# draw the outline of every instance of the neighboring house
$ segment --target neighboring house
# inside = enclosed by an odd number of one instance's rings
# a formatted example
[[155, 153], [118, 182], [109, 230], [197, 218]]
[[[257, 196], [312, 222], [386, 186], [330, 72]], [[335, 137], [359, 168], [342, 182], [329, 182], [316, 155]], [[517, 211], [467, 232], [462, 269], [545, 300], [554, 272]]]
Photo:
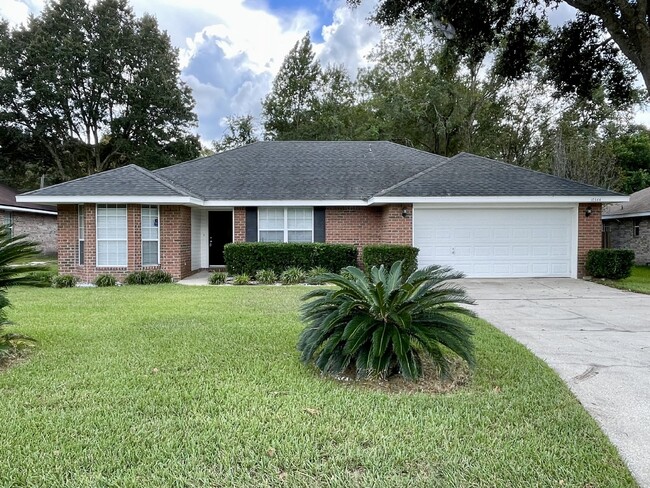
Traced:
[[447, 158], [388, 142], [274, 142], [258, 143], [153, 171], [131, 165], [27, 193], [18, 198], [22, 202], [58, 205], [59, 216], [59, 268], [61, 273], [71, 273], [88, 282], [102, 272], [122, 277], [128, 272], [145, 268], [163, 268], [179, 280], [197, 270], [223, 264], [223, 247], [227, 242], [262, 241], [350, 243], [360, 246], [376, 243], [407, 244], [420, 248], [419, 265], [441, 264], [453, 266], [471, 277], [581, 277], [588, 249], [601, 247], [601, 203], [628, 201], [624, 195], [465, 153]]
[[650, 265], [650, 187], [630, 195], [629, 202], [615, 203], [604, 207], [603, 212], [604, 245], [608, 247], [634, 250], [636, 264], [643, 265]]
[[42, 253], [52, 255], [57, 253], [57, 216], [56, 207], [16, 201], [17, 191], [0, 183], [0, 222], [9, 226], [12, 235], [27, 235], [29, 239], [38, 243]]

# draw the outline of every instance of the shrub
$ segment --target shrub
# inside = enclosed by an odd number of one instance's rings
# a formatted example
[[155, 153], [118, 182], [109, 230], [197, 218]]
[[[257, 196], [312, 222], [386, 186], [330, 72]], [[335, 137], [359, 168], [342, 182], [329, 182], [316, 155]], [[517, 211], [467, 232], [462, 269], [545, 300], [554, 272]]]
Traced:
[[307, 272], [307, 282], [310, 284], [320, 284], [322, 279], [321, 276], [327, 273], [329, 271], [323, 267], [314, 267]]
[[146, 285], [153, 284], [170, 283], [173, 281], [171, 275], [163, 270], [144, 270], [140, 271], [136, 271], [129, 274], [125, 279], [125, 284], [132, 285]]
[[78, 278], [72, 275], [57, 275], [52, 277], [51, 283], [54, 288], [70, 288], [75, 287], [78, 281]]
[[357, 377], [401, 375], [407, 379], [416, 381], [422, 374], [422, 355], [428, 356], [441, 373], [446, 374], [449, 366], [446, 354], [450, 351], [467, 362], [470, 366], [474, 365], [472, 331], [464, 319], [474, 316], [473, 312], [459, 305], [473, 303], [462, 288], [446, 282], [464, 276], [447, 268], [432, 266], [416, 271], [409, 276], [403, 273], [402, 262], [398, 261], [388, 270], [384, 267], [372, 267], [368, 275], [357, 268], [348, 266], [349, 279], [337, 274], [326, 274], [324, 282], [335, 285], [335, 289], [321, 288], [306, 294], [302, 299], [306, 302], [301, 308], [301, 317], [306, 325], [299, 338], [298, 347], [303, 363], [313, 362], [324, 374], [339, 375], [351, 367], [356, 370]]
[[240, 275], [236, 275], [233, 279], [233, 285], [246, 285], [250, 284], [250, 276], [247, 274], [238, 274]]
[[378, 267], [382, 265], [389, 269], [395, 261], [403, 261], [404, 274], [409, 275], [417, 269], [417, 257], [420, 249], [411, 246], [403, 245], [389, 245], [381, 244], [379, 245], [369, 245], [364, 247], [362, 253], [362, 261], [365, 269], [369, 270], [374, 266]]
[[297, 284], [305, 282], [307, 276], [304, 270], [298, 267], [290, 267], [281, 273], [280, 277], [280, 281], [285, 285], [290, 285]]
[[221, 285], [226, 283], [227, 275], [227, 273], [223, 272], [215, 272], [211, 273], [208, 279], [209, 284], [214, 285]]
[[52, 286], [52, 281], [56, 273], [52, 271], [31, 271], [26, 275], [35, 282], [41, 282], [43, 286]]
[[109, 287], [116, 286], [117, 282], [116, 278], [113, 276], [109, 274], [102, 274], [97, 276], [94, 282], [94, 284], [98, 287]]
[[257, 281], [262, 284], [273, 284], [277, 281], [277, 277], [276, 273], [272, 270], [268, 269], [264, 269], [258, 271], [255, 276], [256, 280]]
[[280, 275], [287, 267], [299, 267], [303, 269], [310, 269], [316, 267], [324, 267], [329, 271], [336, 272], [343, 267], [356, 264], [357, 251], [355, 245], [316, 243], [229, 243], [224, 248], [224, 258], [229, 272], [233, 274], [245, 273], [251, 275], [262, 269], [269, 269]]
[[585, 266], [587, 274], [596, 278], [604, 278], [617, 280], [629, 277], [631, 273], [635, 258], [634, 251], [630, 250], [614, 249], [593, 249], [588, 252], [587, 258]]

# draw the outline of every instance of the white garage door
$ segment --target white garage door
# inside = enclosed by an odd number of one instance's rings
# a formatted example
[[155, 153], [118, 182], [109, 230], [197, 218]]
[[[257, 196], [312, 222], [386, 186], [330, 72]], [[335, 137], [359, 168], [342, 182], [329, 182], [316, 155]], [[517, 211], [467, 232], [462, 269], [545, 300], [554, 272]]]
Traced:
[[420, 249], [419, 266], [426, 266], [434, 264], [447, 265], [463, 272], [469, 277], [571, 277], [575, 275], [574, 264], [577, 219], [574, 208], [444, 208], [436, 209], [415, 207], [414, 212], [414, 245]]

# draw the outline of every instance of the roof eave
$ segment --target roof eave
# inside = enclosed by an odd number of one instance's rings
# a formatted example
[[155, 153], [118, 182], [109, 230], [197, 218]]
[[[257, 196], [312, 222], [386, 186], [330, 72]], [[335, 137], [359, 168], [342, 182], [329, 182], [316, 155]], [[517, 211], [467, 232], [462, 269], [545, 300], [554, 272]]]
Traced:
[[18, 195], [15, 199], [19, 202], [45, 204], [55, 205], [70, 204], [100, 203], [103, 204], [163, 204], [203, 205], [203, 201], [197, 198], [186, 196], [151, 196], [133, 195], [121, 196], [99, 195], [76, 195], [72, 196], [32, 195], [24, 194], [26, 195]]
[[373, 197], [369, 200], [368, 204], [405, 203], [595, 203], [616, 203], [629, 201], [629, 197], [622, 195], [584, 196], [572, 196], [567, 196], [447, 196], [425, 197], [411, 197], [389, 196]]

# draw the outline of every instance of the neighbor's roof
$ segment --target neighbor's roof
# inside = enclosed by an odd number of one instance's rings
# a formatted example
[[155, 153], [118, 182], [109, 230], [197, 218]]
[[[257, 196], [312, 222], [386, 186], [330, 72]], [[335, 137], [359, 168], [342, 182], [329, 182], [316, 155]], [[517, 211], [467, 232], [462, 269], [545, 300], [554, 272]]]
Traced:
[[634, 193], [630, 195], [629, 202], [620, 203], [616, 203], [608, 205], [603, 208], [603, 219], [627, 218], [639, 216], [650, 216], [650, 187]]
[[466, 153], [449, 158], [385, 141], [364, 142], [354, 141], [265, 141], [157, 170], [152, 172], [132, 165], [24, 194], [29, 201], [53, 201], [57, 197], [130, 197], [145, 197], [141, 201], [150, 201], [154, 198], [184, 200], [190, 203], [215, 202], [300, 200], [365, 202], [393, 198], [463, 197], [467, 196], [488, 197], [564, 196], [579, 197], [623, 197], [617, 193]]
[[52, 206], [21, 202], [20, 203], [16, 201], [16, 196], [19, 192], [10, 187], [0, 183], [0, 208], [16, 211], [35, 212], [48, 212], [56, 215], [56, 207]]

